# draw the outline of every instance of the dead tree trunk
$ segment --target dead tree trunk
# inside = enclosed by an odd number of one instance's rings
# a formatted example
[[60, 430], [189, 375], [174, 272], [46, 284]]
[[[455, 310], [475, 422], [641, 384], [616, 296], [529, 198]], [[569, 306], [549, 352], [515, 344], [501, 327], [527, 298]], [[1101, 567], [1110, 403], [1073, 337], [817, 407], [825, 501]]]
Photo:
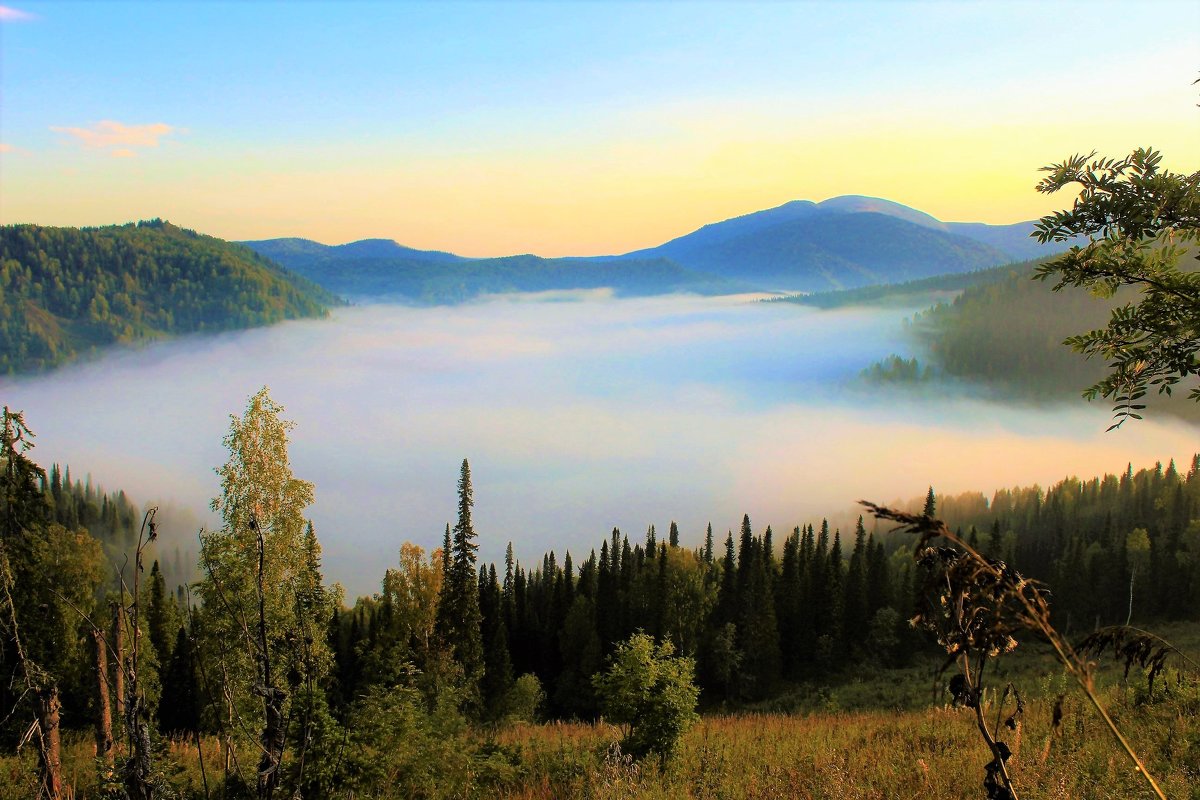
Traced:
[[59, 694], [57, 685], [52, 684], [38, 694], [38, 712], [41, 737], [41, 746], [39, 750], [42, 775], [42, 797], [46, 800], [60, 800], [64, 797], [61, 770], [60, 703]]
[[95, 629], [92, 631], [96, 652], [96, 700], [97, 704], [96, 737], [96, 756], [105, 762], [111, 771], [114, 762], [112, 718], [108, 682], [107, 644], [103, 630]]
[[[127, 712], [126, 727], [131, 740], [131, 756], [125, 763], [125, 787], [130, 800], [153, 800], [153, 788], [150, 780], [151, 776], [150, 736], [145, 712], [140, 695], [135, 694], [135, 689], [130, 694], [126, 707]], [[136, 678], [130, 682], [136, 688]]]
[[125, 683], [124, 610], [122, 601], [112, 602], [113, 628], [113, 648], [116, 662], [114, 666], [114, 683], [117, 718], [123, 723], [125, 719], [126, 702]]
[[286, 728], [284, 719], [283, 708], [287, 693], [277, 688], [269, 686], [259, 686], [254, 689], [264, 699], [265, 723], [261, 738], [263, 752], [258, 769], [258, 797], [264, 800], [269, 800], [279, 783], [279, 770], [285, 745]]

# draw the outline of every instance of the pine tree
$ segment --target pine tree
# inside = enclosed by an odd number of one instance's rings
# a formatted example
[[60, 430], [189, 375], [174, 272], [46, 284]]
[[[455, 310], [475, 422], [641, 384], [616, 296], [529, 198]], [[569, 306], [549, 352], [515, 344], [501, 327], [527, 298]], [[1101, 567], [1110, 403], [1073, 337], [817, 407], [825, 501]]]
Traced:
[[476, 565], [476, 535], [472, 521], [473, 493], [468, 461], [463, 459], [458, 484], [458, 520], [453, 530], [447, 574], [443, 580], [437, 619], [437, 631], [442, 642], [451, 648], [455, 659], [462, 668], [466, 707], [477, 713], [480, 709], [480, 687], [484, 672], [484, 662]]
[[669, 546], [674, 548], [679, 546], [679, 540], [680, 536], [678, 527], [676, 522], [672, 520], [670, 524], [669, 533]]
[[165, 668], [170, 661], [173, 647], [176, 637], [172, 632], [178, 629], [179, 624], [177, 607], [166, 591], [165, 580], [159, 567], [159, 563], [156, 559], [152, 565], [148, 584], [146, 588], [146, 619], [149, 639], [157, 657], [157, 663]]
[[499, 719], [505, 711], [504, 702], [512, 686], [513, 676], [507, 629], [504, 621], [502, 594], [494, 566], [480, 570], [479, 595], [484, 662], [484, 669], [481, 688], [483, 706], [489, 719]]
[[856, 524], [854, 545], [846, 575], [843, 605], [843, 629], [845, 633], [848, 652], [852, 653], [861, 648], [870, 621], [867, 585], [869, 567], [865, 528], [861, 515]]
[[923, 512], [924, 515], [930, 517], [934, 517], [936, 513], [936, 498], [932, 486], [929, 486], [924, 505]]
[[781, 666], [783, 674], [789, 677], [796, 677], [800, 662], [801, 633], [800, 616], [801, 594], [800, 551], [800, 530], [798, 526], [784, 544], [780, 576], [776, 593], [776, 614], [781, 650]]
[[158, 712], [160, 731], [168, 735], [199, 731], [201, 704], [201, 697], [195, 647], [185, 627], [180, 626], [177, 632], [170, 659], [166, 664], [162, 680], [162, 692]]

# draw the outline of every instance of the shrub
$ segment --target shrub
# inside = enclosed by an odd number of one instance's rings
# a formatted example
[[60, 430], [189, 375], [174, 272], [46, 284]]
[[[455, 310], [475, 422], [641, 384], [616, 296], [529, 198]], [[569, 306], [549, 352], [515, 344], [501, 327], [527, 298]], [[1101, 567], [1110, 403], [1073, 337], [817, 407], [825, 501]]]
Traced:
[[673, 645], [668, 641], [656, 645], [653, 639], [644, 633], [638, 633], [618, 645], [607, 670], [594, 676], [593, 682], [606, 718], [625, 727], [621, 745], [624, 752], [639, 759], [653, 753], [664, 759], [670, 756], [683, 733], [698, 719], [695, 709], [699, 691], [694, 682], [694, 662], [691, 658], [675, 656]]

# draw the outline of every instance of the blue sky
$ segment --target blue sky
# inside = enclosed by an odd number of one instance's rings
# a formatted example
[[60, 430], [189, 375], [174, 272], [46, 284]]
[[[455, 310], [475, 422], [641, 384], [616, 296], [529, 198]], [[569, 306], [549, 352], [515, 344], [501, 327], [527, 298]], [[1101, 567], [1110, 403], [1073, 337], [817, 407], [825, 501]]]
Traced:
[[1070, 200], [1036, 196], [1037, 167], [1081, 149], [1115, 153], [1153, 143], [1175, 169], [1194, 171], [1199, 147], [1200, 5], [1192, 3], [410, 3], [28, 3], [3, 1], [0, 65], [0, 220], [49, 224], [104, 224], [157, 215], [227, 239], [298, 235], [333, 243], [377, 235], [473, 255], [617, 252], [653, 245], [710, 221], [787, 202], [850, 193], [885, 195], [945, 219], [1008, 222], [1039, 215]]

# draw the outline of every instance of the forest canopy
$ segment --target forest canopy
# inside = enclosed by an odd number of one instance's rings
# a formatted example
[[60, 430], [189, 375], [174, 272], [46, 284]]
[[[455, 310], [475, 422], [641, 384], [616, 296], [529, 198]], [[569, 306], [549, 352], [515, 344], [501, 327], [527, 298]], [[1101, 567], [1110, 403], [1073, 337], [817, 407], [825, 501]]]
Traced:
[[112, 344], [150, 340], [176, 334], [232, 330], [275, 323], [281, 320], [325, 316], [328, 307], [341, 302], [315, 285], [243, 247], [187, 230], [158, 219], [123, 225], [80, 229], [25, 225], [0, 226], [0, 352], [0, 374], [45, 370]]

